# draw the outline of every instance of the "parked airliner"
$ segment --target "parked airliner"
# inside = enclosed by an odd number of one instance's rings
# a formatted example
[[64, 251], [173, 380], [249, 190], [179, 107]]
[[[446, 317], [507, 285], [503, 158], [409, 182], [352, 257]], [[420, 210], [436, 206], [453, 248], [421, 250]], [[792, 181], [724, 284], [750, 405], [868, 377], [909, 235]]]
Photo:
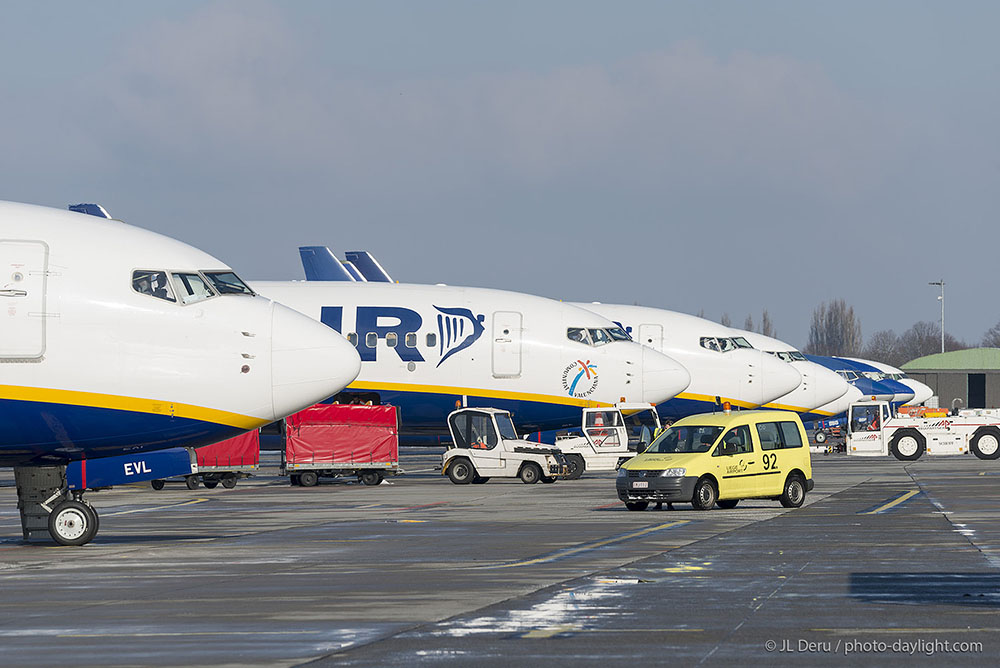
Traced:
[[[15, 466], [19, 498], [39, 497], [50, 515], [49, 532], [60, 543], [67, 537], [52, 529], [53, 522], [74, 532], [75, 545], [92, 538], [99, 520], [79, 489], [70, 495], [63, 475], [67, 462], [211, 443], [278, 419], [339, 391], [356, 377], [361, 363], [357, 352], [339, 335], [288, 308], [256, 295], [226, 264], [194, 247], [143, 229], [81, 213], [15, 203], [0, 203], [0, 385], [0, 465]], [[30, 481], [51, 474], [63, 482], [51, 494]]]
[[934, 392], [929, 386], [906, 375], [906, 373], [900, 369], [887, 364], [875, 361], [855, 358], [844, 358], [856, 362], [863, 363], [875, 368], [883, 377], [900, 383], [910, 389], [913, 393], [914, 397], [902, 405], [921, 405], [933, 396]]
[[609, 405], [619, 401], [660, 403], [684, 390], [692, 380], [687, 370], [675, 360], [631, 341], [627, 334], [610, 321], [582, 308], [540, 297], [491, 289], [370, 282], [251, 282], [251, 288], [343, 333], [362, 356], [361, 374], [337, 400], [392, 404], [400, 408], [403, 443], [426, 442], [414, 437], [446, 434], [446, 415], [460, 406], [490, 406], [511, 410], [519, 431], [541, 431], [579, 426], [581, 407]]

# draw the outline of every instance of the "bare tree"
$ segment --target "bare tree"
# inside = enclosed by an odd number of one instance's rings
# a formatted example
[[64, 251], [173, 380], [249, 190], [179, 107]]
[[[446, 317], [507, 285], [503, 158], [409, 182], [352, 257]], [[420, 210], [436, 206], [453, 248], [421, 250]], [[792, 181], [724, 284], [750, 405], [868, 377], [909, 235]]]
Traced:
[[[923, 356], [941, 352], [940, 325], [927, 321], [922, 321], [915, 324], [908, 330], [901, 335], [899, 340], [900, 352], [904, 359], [904, 363]], [[952, 334], [945, 332], [945, 352], [969, 348], [966, 343], [957, 339]]]
[[763, 309], [760, 329], [760, 333], [765, 336], [775, 338], [777, 334], [767, 309]]
[[902, 352], [899, 336], [892, 330], [882, 330], [872, 334], [869, 338], [868, 342], [863, 351], [862, 358], [882, 362], [892, 366], [899, 367], [908, 360]]
[[700, 309], [697, 315], [697, 317], [704, 319], [705, 317], [705, 312], [703, 308], [701, 309]]
[[752, 332], [756, 331], [752, 315], [748, 314], [744, 324], [744, 330]]
[[829, 306], [824, 302], [814, 310], [806, 352], [812, 354], [827, 356], [858, 356], [862, 347], [862, 338], [860, 321], [856, 317], [853, 310], [843, 299], [833, 301]]
[[727, 327], [731, 327], [732, 323], [730, 317], [727, 312], [723, 314], [720, 320], [720, 324]]
[[999, 322], [988, 330], [985, 334], [981, 343], [982, 347], [995, 347], [1000, 348], [1000, 322]]

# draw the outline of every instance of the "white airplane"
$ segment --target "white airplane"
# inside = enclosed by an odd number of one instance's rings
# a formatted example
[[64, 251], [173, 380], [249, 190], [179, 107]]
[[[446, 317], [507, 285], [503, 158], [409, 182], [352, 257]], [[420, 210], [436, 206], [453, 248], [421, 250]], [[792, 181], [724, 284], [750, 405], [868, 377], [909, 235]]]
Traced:
[[908, 377], [905, 372], [898, 368], [879, 362], [854, 358], [846, 358], [854, 361], [869, 365], [876, 368], [886, 377], [902, 384], [912, 390], [914, 397], [902, 405], [921, 405], [934, 395], [933, 390], [927, 385], [921, 382]]
[[[342, 337], [296, 312], [254, 294], [224, 262], [181, 242], [119, 222], [62, 210], [15, 203], [0, 203], [0, 463], [14, 468], [19, 499], [37, 499], [52, 538], [63, 544], [83, 544], [95, 536], [99, 518], [80, 490], [68, 491], [65, 464], [152, 451], [213, 443], [273, 421], [334, 394], [356, 377], [361, 363], [357, 353]], [[35, 529], [36, 515], [22, 507], [22, 527], [26, 540]]]
[[649, 307], [592, 303], [578, 305], [610, 319], [628, 331], [636, 341], [672, 357], [689, 369], [692, 379], [688, 388], [674, 398], [657, 405], [659, 415], [677, 418], [701, 412], [717, 410], [719, 402], [729, 402], [733, 407], [750, 408], [759, 407], [787, 394], [799, 386], [802, 378], [795, 368], [753, 347], [730, 328], [695, 316]]
[[581, 408], [607, 406], [619, 402], [662, 402], [684, 390], [691, 380], [688, 371], [675, 360], [632, 342], [626, 333], [606, 319], [575, 306], [535, 296], [491, 289], [370, 282], [256, 282], [250, 287], [346, 335], [362, 355], [361, 373], [338, 400], [392, 404], [400, 408], [402, 440], [412, 444], [433, 442], [433, 438], [447, 435], [447, 414], [461, 406], [495, 407], [510, 410], [520, 431], [544, 431], [579, 426]]
[[[851, 386], [846, 380], [833, 371], [806, 359], [804, 355], [790, 344], [758, 333], [744, 330], [736, 330], [757, 349], [766, 352], [791, 365], [797, 369], [803, 380], [799, 387], [791, 392], [768, 403], [763, 407], [792, 411], [812, 416], [831, 417], [847, 410], [850, 402], [846, 398]], [[841, 410], [816, 412], [822, 406]]]

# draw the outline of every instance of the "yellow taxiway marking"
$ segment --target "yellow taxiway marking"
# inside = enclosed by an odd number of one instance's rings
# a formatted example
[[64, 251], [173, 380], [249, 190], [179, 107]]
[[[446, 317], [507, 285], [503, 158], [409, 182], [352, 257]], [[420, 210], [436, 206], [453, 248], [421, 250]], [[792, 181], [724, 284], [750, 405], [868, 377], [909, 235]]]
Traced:
[[573, 548], [564, 549], [538, 558], [505, 564], [476, 567], [483, 569], [506, 568], [520, 567], [545, 563], [609, 545], [639, 537], [651, 533], [689, 523], [692, 520], [680, 520], [651, 527], [627, 534], [591, 543], [583, 544]]
[[111, 513], [103, 514], [104, 517], [115, 516], [165, 509], [174, 508], [206, 502], [210, 499], [207, 498], [196, 498], [196, 499], [174, 504], [136, 509]]
[[582, 630], [578, 627], [573, 625], [560, 625], [541, 629], [535, 629], [521, 636], [523, 638], [549, 638], [562, 633]]
[[861, 514], [875, 514], [883, 512], [900, 504], [919, 493], [919, 490], [911, 490], [907, 492], [889, 502], [871, 511], [866, 512]]

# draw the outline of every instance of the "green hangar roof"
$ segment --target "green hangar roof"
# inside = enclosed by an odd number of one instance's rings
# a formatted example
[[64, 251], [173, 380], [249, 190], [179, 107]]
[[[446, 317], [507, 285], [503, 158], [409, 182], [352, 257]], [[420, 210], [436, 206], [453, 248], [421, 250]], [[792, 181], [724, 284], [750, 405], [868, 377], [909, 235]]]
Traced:
[[1000, 348], [974, 348], [924, 356], [911, 361], [901, 366], [904, 371], [932, 370], [953, 371], [1000, 371]]

